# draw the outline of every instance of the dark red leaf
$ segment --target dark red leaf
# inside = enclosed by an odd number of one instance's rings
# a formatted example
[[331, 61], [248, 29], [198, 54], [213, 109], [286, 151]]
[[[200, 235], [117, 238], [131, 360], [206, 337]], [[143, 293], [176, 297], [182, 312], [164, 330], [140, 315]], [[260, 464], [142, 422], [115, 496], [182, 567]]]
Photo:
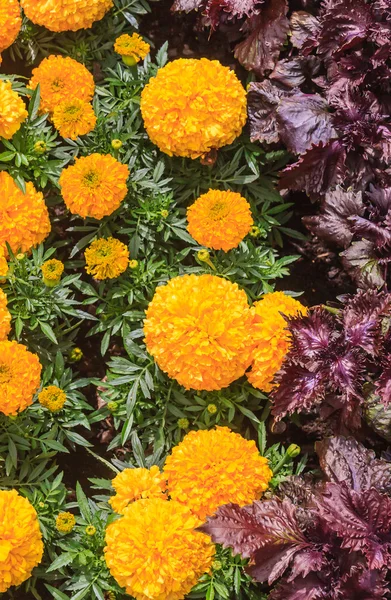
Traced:
[[317, 405], [324, 399], [326, 382], [324, 380], [322, 373], [315, 370], [314, 372], [305, 367], [296, 365], [291, 365], [287, 364], [280, 371], [276, 378], [278, 385], [273, 391], [271, 395], [273, 404], [272, 411], [273, 416], [278, 420], [290, 413], [308, 411]]
[[308, 80], [310, 80], [319, 72], [320, 66], [320, 62], [318, 58], [313, 56], [305, 57], [298, 56], [290, 59], [283, 59], [278, 62], [275, 67], [269, 78], [273, 81], [290, 89], [297, 88]]
[[317, 94], [304, 94], [300, 92], [288, 97], [282, 98], [281, 99], [277, 109], [277, 117], [280, 127], [280, 136], [283, 141], [289, 150], [297, 154], [302, 154], [312, 146], [317, 145], [321, 142], [326, 143], [337, 135], [332, 123], [332, 116], [328, 110], [328, 106], [325, 100]]
[[281, 49], [287, 37], [289, 29], [289, 22], [286, 16], [288, 11], [288, 4], [287, 0], [268, 0], [268, 4], [263, 8], [259, 15], [255, 16], [249, 18], [244, 27], [246, 39], [235, 47], [235, 56], [246, 69], [255, 71], [259, 75], [263, 76], [268, 71], [274, 68], [278, 59]]
[[297, 11], [292, 14], [291, 19], [291, 29], [292, 33], [291, 38], [291, 42], [293, 46], [299, 49], [303, 49], [304, 46], [309, 50], [317, 45], [316, 40], [319, 34], [320, 26], [318, 19], [309, 13], [304, 11]]
[[370, 354], [376, 354], [380, 348], [382, 333], [382, 325], [384, 317], [389, 315], [391, 311], [391, 295], [383, 292], [369, 291], [365, 292], [359, 291], [355, 296], [351, 297], [345, 306], [343, 317], [345, 339], [353, 348], [360, 347]]
[[251, 141], [260, 141], [270, 144], [279, 142], [279, 138], [278, 123], [276, 119], [276, 112], [280, 99], [288, 93], [279, 88], [266, 79], [262, 82], [252, 82], [249, 87], [248, 98], [248, 111]]
[[365, 3], [365, 0], [326, 0], [323, 5], [320, 18], [321, 28], [319, 39], [319, 51], [324, 58], [329, 58], [354, 47], [361, 43], [367, 37], [374, 20], [369, 5]]

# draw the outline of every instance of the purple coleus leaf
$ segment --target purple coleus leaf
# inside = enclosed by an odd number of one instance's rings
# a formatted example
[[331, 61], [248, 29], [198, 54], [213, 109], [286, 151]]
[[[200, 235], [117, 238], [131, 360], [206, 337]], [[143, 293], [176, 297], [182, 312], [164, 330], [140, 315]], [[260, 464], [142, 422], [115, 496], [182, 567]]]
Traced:
[[328, 106], [325, 100], [317, 94], [305, 94], [298, 92], [291, 96], [281, 98], [280, 102], [277, 109], [277, 117], [279, 124], [281, 138], [289, 150], [297, 154], [302, 154], [308, 150], [314, 145], [318, 145], [321, 142], [326, 143], [337, 135], [332, 123], [332, 116], [328, 110]]
[[345, 483], [349, 488], [358, 492], [363, 492], [373, 488], [377, 489], [380, 492], [387, 492], [391, 491], [391, 467], [387, 462], [377, 459], [374, 452], [366, 448], [353, 438], [348, 438], [341, 436], [334, 436], [315, 443], [315, 449], [319, 458], [320, 467], [330, 482], [335, 483]]
[[288, 6], [287, 0], [267, 0], [267, 4], [263, 6], [259, 14], [251, 17], [247, 20], [243, 28], [246, 39], [235, 47], [235, 56], [246, 69], [255, 71], [258, 75], [262, 76], [268, 71], [272, 70], [276, 64], [283, 45], [286, 40], [289, 29], [289, 22], [287, 18]]
[[314, 56], [305, 57], [299, 56], [288, 59], [283, 59], [278, 62], [275, 67], [269, 78], [274, 82], [279, 84], [291, 90], [297, 88], [308, 80], [310, 80], [320, 71], [320, 62], [318, 58]]
[[314, 146], [301, 156], [299, 161], [287, 167], [281, 174], [279, 185], [279, 189], [304, 190], [311, 198], [318, 199], [319, 195], [323, 195], [331, 188], [337, 184], [344, 170], [344, 166], [346, 153], [340, 140], [333, 140], [324, 145], [321, 141], [320, 145]]
[[294, 582], [282, 581], [271, 593], [268, 597], [268, 600], [329, 600], [333, 599], [331, 582], [323, 581], [320, 577], [315, 574], [311, 574], [304, 578], [302, 577], [297, 578]]
[[371, 203], [372, 207], [372, 214], [373, 218], [381, 219], [387, 216], [391, 209], [391, 188], [389, 187], [384, 188], [376, 186], [371, 185], [370, 189], [367, 193], [367, 196]]
[[171, 10], [175, 12], [189, 12], [195, 9], [204, 15], [207, 26], [208, 24], [215, 30], [218, 26], [223, 16], [229, 19], [235, 18], [240, 19], [245, 16], [249, 17], [259, 13], [262, 4], [265, 0], [175, 0]]
[[386, 355], [383, 359], [385, 365], [386, 365], [382, 373], [376, 382], [375, 390], [384, 406], [387, 407], [391, 404], [391, 366], [389, 366], [391, 363], [391, 355]]
[[385, 570], [355, 569], [349, 577], [343, 579], [337, 589], [338, 596], [336, 597], [345, 600], [375, 600], [385, 598], [390, 590], [386, 580], [386, 574]]
[[291, 42], [294, 47], [302, 50], [304, 55], [308, 52], [317, 45], [317, 39], [320, 32], [320, 24], [318, 19], [309, 13], [304, 11], [298, 11], [292, 13], [290, 24], [291, 26]]
[[314, 367], [313, 371], [306, 367], [294, 364], [287, 364], [287, 361], [277, 375], [275, 380], [278, 384], [271, 394], [273, 404], [272, 411], [273, 415], [278, 421], [288, 414], [296, 412], [309, 411], [323, 401], [325, 397], [326, 386], [326, 382], [323, 374], [318, 367]]
[[206, 523], [199, 528], [202, 532], [209, 534], [214, 542], [232, 548], [233, 552], [251, 560], [248, 570], [251, 576], [258, 581], [267, 581], [271, 584], [282, 575], [294, 561], [298, 575], [310, 572], [321, 568], [323, 558], [319, 549], [314, 546], [305, 536], [299, 526], [296, 516], [296, 507], [288, 500], [281, 501], [277, 499], [266, 501], [255, 501], [252, 505], [240, 508], [238, 505], [230, 504], [219, 508], [214, 516], [209, 518]]
[[292, 338], [291, 347], [291, 353], [299, 360], [315, 359], [319, 358], [319, 354], [326, 352], [334, 343], [336, 338], [339, 334], [336, 331], [336, 325], [332, 315], [323, 309], [314, 309], [306, 316], [295, 317], [287, 319]]
[[382, 338], [382, 325], [384, 317], [389, 316], [391, 312], [391, 295], [384, 292], [369, 291], [365, 292], [359, 291], [356, 295], [350, 298], [346, 304], [343, 313], [343, 321], [345, 341], [353, 348], [359, 347], [371, 354], [375, 355], [381, 350]]
[[310, 231], [322, 239], [340, 246], [347, 248], [353, 239], [353, 224], [350, 220], [350, 217], [363, 215], [365, 210], [361, 192], [345, 191], [338, 186], [336, 189], [326, 193], [321, 209], [321, 214], [304, 218], [303, 221]]
[[248, 112], [251, 141], [260, 141], [270, 144], [279, 142], [279, 134], [278, 123], [276, 117], [276, 111], [281, 98], [291, 92], [283, 91], [267, 79], [262, 82], [254, 82], [250, 83], [248, 94]]
[[319, 517], [327, 523], [328, 528], [341, 539], [341, 547], [354, 551], [361, 551], [365, 555], [370, 569], [380, 569], [391, 564], [391, 500], [388, 496], [381, 494], [374, 488], [361, 492], [349, 489], [345, 483], [337, 484], [327, 482], [323, 492], [316, 498], [316, 504], [319, 511]]
[[373, 243], [367, 240], [362, 240], [352, 243], [341, 255], [343, 266], [347, 271], [357, 282], [361, 288], [369, 289], [370, 288], [380, 288], [385, 284], [384, 276], [377, 257]]

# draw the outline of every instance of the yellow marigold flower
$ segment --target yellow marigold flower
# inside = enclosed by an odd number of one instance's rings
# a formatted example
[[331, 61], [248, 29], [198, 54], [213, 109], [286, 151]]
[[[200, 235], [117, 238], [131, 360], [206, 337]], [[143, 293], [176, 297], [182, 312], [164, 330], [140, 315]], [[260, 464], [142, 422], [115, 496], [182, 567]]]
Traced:
[[60, 532], [66, 534], [70, 533], [73, 529], [76, 523], [75, 517], [72, 513], [68, 512], [62, 512], [57, 515], [56, 521], [56, 529]]
[[13, 44], [19, 33], [22, 23], [21, 13], [18, 0], [0, 0], [0, 52], [1, 52]]
[[287, 324], [281, 313], [287, 316], [293, 316], [307, 313], [307, 309], [298, 301], [282, 292], [274, 292], [268, 294], [261, 300], [255, 303], [251, 310], [253, 317], [253, 323], [251, 327], [251, 334], [253, 349], [251, 353], [252, 367], [247, 376], [250, 383], [255, 387], [265, 392], [271, 391], [274, 386], [273, 382], [274, 376], [281, 366], [290, 346], [290, 335], [287, 329]]
[[40, 384], [41, 369], [41, 365], [37, 356], [29, 352], [25, 346], [14, 341], [6, 341], [0, 341], [0, 412], [8, 416], [14, 415], [24, 410], [32, 404], [33, 397]]
[[91, 100], [94, 94], [95, 86], [93, 77], [89, 71], [79, 62], [69, 57], [51, 55], [43, 60], [39, 66], [32, 71], [33, 76], [29, 83], [29, 88], [34, 89], [40, 84], [41, 101], [40, 106], [41, 112], [47, 112], [51, 113], [63, 102], [77, 99], [87, 102]]
[[64, 271], [64, 264], [60, 261], [56, 259], [51, 259], [42, 263], [41, 269], [43, 276], [43, 280], [45, 284], [49, 287], [55, 287], [60, 281], [62, 275]]
[[168, 484], [168, 490], [171, 498], [185, 505], [203, 521], [209, 516], [213, 515], [219, 506], [231, 502], [243, 506], [257, 500], [267, 488], [272, 475], [267, 459], [260, 455], [254, 441], [245, 439], [240, 435], [233, 432], [228, 427], [217, 427], [212, 430], [201, 430], [189, 432], [180, 444], [173, 448], [172, 453], [167, 458], [164, 471]]
[[145, 340], [149, 352], [155, 359], [161, 369], [188, 389], [209, 390], [216, 390], [226, 387], [233, 381], [242, 376], [249, 364], [249, 330], [251, 323], [251, 315], [245, 292], [226, 279], [207, 274], [199, 276], [191, 274], [174, 278], [165, 285], [157, 288], [154, 297], [148, 307], [144, 324]]
[[87, 134], [92, 131], [95, 127], [97, 119], [94, 112], [92, 105], [88, 102], [78, 99], [66, 100], [58, 105], [53, 112], [52, 120], [55, 127], [63, 138], [68, 138], [74, 140], [79, 136]]
[[[4, 277], [7, 275], [8, 271], [8, 265], [6, 257], [6, 247], [0, 244], [0, 278]], [[1, 207], [0, 209], [0, 215], [1, 213]], [[0, 203], [1, 205], [1, 200]]]
[[100, 280], [107, 279], [112, 279], [117, 277], [127, 269], [129, 262], [129, 251], [126, 245], [114, 238], [111, 237], [107, 239], [101, 238], [93, 241], [85, 251], [86, 267], [87, 273]]
[[129, 175], [129, 168], [111, 156], [96, 153], [88, 156], [75, 159], [75, 164], [68, 167], [62, 171], [59, 181], [63, 198], [70, 212], [77, 214], [84, 218], [89, 217], [100, 219], [111, 214], [118, 208], [128, 192], [126, 182]]
[[142, 468], [131, 469], [131, 468], [126, 469], [117, 475], [112, 481], [112, 485], [117, 494], [111, 498], [109, 502], [116, 513], [124, 514], [124, 509], [132, 502], [140, 499], [155, 498], [166, 499], [166, 490], [167, 486], [165, 478], [158, 466], [154, 465], [150, 469]]
[[88, 525], [85, 530], [86, 534], [90, 536], [91, 536], [95, 535], [96, 531], [96, 530], [95, 526], [92, 525]]
[[27, 17], [34, 23], [45, 27], [50, 30], [55, 32], [70, 31], [76, 31], [82, 29], [89, 29], [95, 21], [101, 20], [104, 16], [113, 6], [113, 0], [21, 0], [21, 5]]
[[14, 253], [19, 251], [26, 252], [40, 243], [45, 239], [50, 232], [51, 228], [48, 211], [46, 207], [42, 193], [36, 191], [32, 183], [28, 182], [26, 185], [26, 193], [24, 193], [18, 188], [10, 175], [3, 170], [0, 174], [0, 246], [4, 246], [7, 241]]
[[194, 530], [201, 523], [188, 509], [177, 502], [153, 498], [132, 503], [126, 510], [124, 516], [107, 526], [105, 556], [107, 565], [112, 575], [121, 587], [126, 588], [126, 592], [137, 600], [182, 600], [190, 591], [204, 573], [210, 572], [214, 554], [214, 546], [207, 535]]
[[4, 593], [12, 586], [19, 586], [31, 576], [32, 571], [41, 561], [44, 549], [36, 511], [27, 499], [19, 495], [17, 491], [13, 489], [8, 491], [0, 490], [0, 593]]
[[114, 47], [115, 52], [116, 52], [122, 56], [123, 60], [129, 67], [134, 65], [146, 57], [150, 50], [150, 45], [144, 41], [140, 35], [134, 32], [132, 35], [124, 34], [118, 37], [115, 42]]
[[10, 331], [11, 327], [11, 315], [7, 308], [7, 297], [5, 293], [0, 289], [0, 339], [1, 341], [6, 339]]
[[141, 111], [146, 129], [151, 141], [167, 154], [195, 158], [204, 155], [213, 149], [231, 144], [241, 132], [246, 120], [246, 92], [233, 71], [217, 62], [216, 60], [200, 59], [179, 59], [169, 63], [158, 71], [156, 77], [151, 78], [141, 94]]
[[206, 193], [200, 196], [187, 210], [188, 230], [191, 236], [200, 244], [212, 249], [228, 251], [236, 247], [250, 231], [253, 221], [249, 204], [246, 199], [239, 194], [231, 191], [220, 191], [211, 189]]
[[38, 395], [38, 400], [41, 405], [49, 410], [54, 413], [61, 411], [66, 401], [66, 394], [63, 390], [56, 386], [51, 385], [44, 388]]
[[12, 90], [11, 82], [0, 81], [0, 137], [7, 139], [11, 139], [15, 133], [19, 130], [20, 126], [24, 122], [28, 115], [24, 102], [16, 92]]

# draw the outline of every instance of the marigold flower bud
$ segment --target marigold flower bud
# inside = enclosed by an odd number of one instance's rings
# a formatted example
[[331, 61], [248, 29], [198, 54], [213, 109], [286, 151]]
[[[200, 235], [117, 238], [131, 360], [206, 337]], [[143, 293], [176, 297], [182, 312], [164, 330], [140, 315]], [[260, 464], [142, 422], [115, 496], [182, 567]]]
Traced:
[[119, 150], [123, 145], [122, 141], [119, 139], [113, 139], [111, 143], [112, 148], [116, 150]]
[[38, 140], [34, 145], [34, 152], [38, 154], [43, 154], [46, 152], [47, 148], [46, 142], [42, 140]]
[[161, 213], [160, 213], [163, 218], [167, 218], [169, 214], [169, 211], [165, 209], [161, 210]]
[[260, 229], [258, 226], [254, 225], [255, 226], [252, 226], [250, 231], [249, 234], [251, 237], [255, 237], [254, 238], [259, 236], [261, 230]]
[[25, 259], [26, 255], [23, 253], [19, 253], [16, 255], [16, 259], [19, 261], [21, 261]]
[[138, 266], [138, 261], [134, 259], [129, 261], [129, 268], [132, 269], [136, 269]]
[[92, 525], [88, 525], [85, 530], [86, 534], [90, 536], [96, 535], [95, 534], [96, 532], [96, 528]]
[[71, 532], [75, 526], [76, 522], [75, 518], [73, 514], [69, 512], [62, 512], [57, 516], [56, 521], [56, 529], [61, 533], [67, 534]]
[[290, 445], [287, 449], [286, 453], [290, 458], [294, 458], [300, 454], [301, 450], [300, 446], [299, 446], [295, 444], [290, 444]]
[[111, 401], [107, 403], [107, 407], [110, 412], [115, 412], [118, 408], [119, 405], [118, 404], [116, 401]]
[[63, 390], [56, 386], [52, 385], [43, 389], [38, 395], [38, 400], [41, 405], [49, 410], [53, 413], [61, 411], [66, 401], [66, 394]]
[[78, 347], [76, 347], [72, 349], [69, 355], [69, 360], [72, 362], [76, 362], [80, 361], [83, 357], [83, 351]]
[[189, 420], [186, 418], [180, 418], [179, 420], [178, 418], [177, 424], [180, 429], [184, 429], [185, 430], [189, 428]]
[[217, 410], [217, 406], [216, 405], [211, 403], [207, 406], [207, 410], [211, 415], [216, 414]]
[[216, 269], [212, 262], [211, 263], [210, 254], [208, 250], [201, 250], [197, 252], [197, 258], [202, 262], [204, 262], [209, 265], [208, 266], [214, 270], [216, 270]]
[[43, 277], [43, 281], [46, 286], [51, 288], [57, 286], [61, 279], [62, 274], [64, 270], [64, 264], [60, 261], [56, 259], [52, 259], [45, 262], [41, 267]]

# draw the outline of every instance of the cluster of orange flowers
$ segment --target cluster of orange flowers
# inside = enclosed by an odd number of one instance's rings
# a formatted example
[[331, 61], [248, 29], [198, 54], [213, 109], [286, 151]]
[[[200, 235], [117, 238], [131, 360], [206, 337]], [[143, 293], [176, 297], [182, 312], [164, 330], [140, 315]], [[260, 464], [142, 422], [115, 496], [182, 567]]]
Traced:
[[280, 313], [291, 315], [305, 312], [305, 308], [297, 301], [280, 292], [268, 294], [250, 310], [245, 292], [226, 279], [211, 275], [186, 275], [172, 279], [164, 286], [159, 286], [147, 310], [144, 324], [145, 340], [149, 352], [154, 357], [160, 368], [186, 388], [211, 391], [226, 387], [232, 382], [245, 374], [246, 370], [252, 366], [249, 378], [254, 386], [266, 391], [270, 391], [272, 379], [280, 367], [289, 346], [289, 338], [286, 329], [286, 322]]
[[109, 569], [119, 584], [125, 587], [127, 592], [138, 600], [181, 600], [198, 581], [202, 574], [210, 571], [215, 548], [208, 537], [195, 529], [221, 505], [232, 502], [243, 506], [259, 499], [268, 486], [272, 473], [265, 458], [259, 454], [254, 441], [249, 441], [225, 427], [218, 427], [209, 431], [191, 431], [167, 459], [162, 473], [156, 465], [150, 468], [126, 469], [112, 481], [116, 493], [111, 500], [112, 508], [124, 516], [107, 527], [105, 555]]

